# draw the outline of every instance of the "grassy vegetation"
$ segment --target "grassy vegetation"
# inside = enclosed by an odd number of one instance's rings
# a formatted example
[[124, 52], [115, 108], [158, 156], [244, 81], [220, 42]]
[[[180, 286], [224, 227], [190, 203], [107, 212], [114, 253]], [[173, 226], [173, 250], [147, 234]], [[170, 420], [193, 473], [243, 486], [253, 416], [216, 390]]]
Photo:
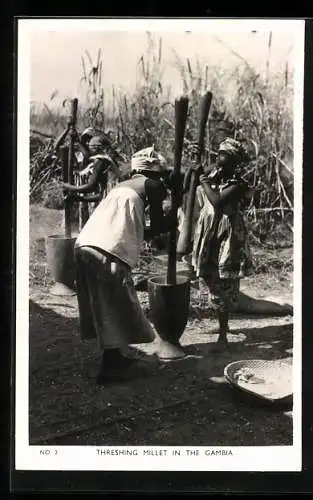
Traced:
[[[183, 159], [183, 169], [188, 164], [189, 152], [188, 141], [197, 140], [198, 126], [199, 97], [206, 89], [214, 92], [206, 142], [207, 162], [211, 162], [209, 151], [216, 151], [218, 143], [227, 135], [244, 140], [251, 156], [251, 161], [245, 171], [245, 176], [251, 183], [260, 187], [247, 212], [247, 218], [252, 234], [261, 241], [265, 241], [269, 235], [278, 229], [291, 242], [293, 221], [293, 167], [292, 163], [293, 149], [293, 78], [287, 62], [284, 73], [269, 73], [268, 68], [264, 75], [259, 74], [237, 53], [238, 64], [235, 68], [219, 67], [202, 64], [197, 60], [182, 60], [176, 55], [176, 66], [181, 78], [183, 91], [189, 96], [189, 110]], [[102, 86], [102, 57], [100, 49], [95, 62], [87, 51], [82, 57], [82, 76], [81, 83], [85, 97], [84, 101], [79, 102], [78, 129], [91, 125], [100, 130], [110, 130], [117, 149], [128, 159], [135, 150], [154, 144], [163, 152], [169, 163], [173, 160], [174, 127], [173, 122], [174, 117], [173, 106], [175, 97], [169, 87], [164, 85], [164, 73], [166, 66], [163, 56], [162, 38], [156, 38], [148, 34], [147, 52], [139, 58], [137, 69], [137, 84], [134, 92], [126, 94], [113, 87], [109, 93], [105, 93]], [[35, 202], [42, 201], [49, 207], [61, 208], [62, 200], [55, 186], [62, 172], [51, 160], [52, 144], [49, 138], [32, 132], [31, 137], [31, 200]], [[46, 103], [32, 106], [30, 119], [31, 129], [55, 137], [64, 129], [67, 119], [67, 101], [59, 102], [57, 91], [50, 98], [59, 105], [52, 108]], [[269, 59], [271, 45], [269, 40]]]

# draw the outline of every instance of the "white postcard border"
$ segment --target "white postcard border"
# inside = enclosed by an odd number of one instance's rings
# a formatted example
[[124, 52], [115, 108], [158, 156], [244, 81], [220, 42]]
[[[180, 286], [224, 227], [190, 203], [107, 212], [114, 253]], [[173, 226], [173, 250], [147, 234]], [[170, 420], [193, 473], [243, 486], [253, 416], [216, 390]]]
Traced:
[[[282, 20], [178, 19], [174, 20], [166, 19], [43, 19], [18, 19], [18, 79], [17, 176], [17, 196], [16, 297], [16, 375], [15, 428], [15, 469], [20, 470], [123, 470], [144, 471], [151, 470], [194, 471], [300, 471], [302, 458], [301, 442], [302, 428], [301, 400], [302, 386], [301, 373], [302, 360], [301, 351], [302, 319], [301, 315], [302, 299], [302, 146], [304, 55], [304, 20]], [[294, 338], [293, 361], [294, 408], [293, 412], [294, 432], [293, 446], [264, 447], [260, 446], [252, 447], [127, 447], [65, 446], [55, 447], [29, 446], [28, 414], [29, 346], [29, 266], [29, 122], [30, 100], [30, 33], [39, 30], [123, 30], [166, 31], [205, 30], [218, 31], [222, 29], [241, 30], [246, 28], [260, 30], [292, 30], [295, 34], [294, 59], [295, 63], [294, 122], [294, 183], [295, 187], [294, 218]]]

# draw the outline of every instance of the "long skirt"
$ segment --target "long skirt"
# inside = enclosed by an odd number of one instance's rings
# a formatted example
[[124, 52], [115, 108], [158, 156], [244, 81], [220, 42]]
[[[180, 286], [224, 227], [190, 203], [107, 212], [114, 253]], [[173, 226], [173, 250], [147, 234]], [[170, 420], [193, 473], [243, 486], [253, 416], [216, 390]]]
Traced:
[[79, 311], [81, 338], [86, 339], [97, 338], [100, 349], [116, 348], [125, 349], [127, 345], [151, 342], [155, 337], [153, 327], [144, 314], [139, 302], [134, 286], [129, 266], [113, 256], [97, 248], [86, 246], [75, 248], [75, 256], [77, 272], [77, 295]]

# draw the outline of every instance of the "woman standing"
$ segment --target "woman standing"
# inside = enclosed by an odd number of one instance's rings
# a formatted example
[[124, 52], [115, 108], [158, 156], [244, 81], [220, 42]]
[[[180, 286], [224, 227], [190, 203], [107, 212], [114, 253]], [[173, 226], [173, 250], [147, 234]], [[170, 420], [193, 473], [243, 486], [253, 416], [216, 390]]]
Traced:
[[[161, 179], [166, 169], [162, 157], [152, 148], [147, 148], [133, 155], [131, 164], [132, 176], [129, 180], [118, 183], [99, 204], [90, 217], [77, 238], [75, 248], [77, 268], [77, 294], [80, 318], [81, 338], [97, 338], [99, 347], [102, 352], [102, 365], [97, 379], [98, 383], [107, 383], [111, 381], [127, 380], [132, 376], [140, 374], [140, 367], [135, 359], [126, 356], [127, 345], [154, 341], [155, 336], [152, 326], [144, 314], [137, 297], [131, 275], [132, 269], [137, 265], [143, 241], [168, 231], [170, 215], [164, 216], [162, 203], [168, 193]], [[150, 217], [150, 229], [145, 231], [144, 215], [146, 207], [149, 207]]]
[[219, 324], [219, 334], [216, 349], [227, 347], [228, 343], [227, 339], [229, 313], [238, 300], [240, 279], [251, 272], [252, 264], [243, 215], [245, 205], [252, 195], [252, 190], [237, 172], [238, 165], [247, 160], [247, 154], [239, 142], [228, 137], [221, 143], [219, 147], [216, 167], [208, 174], [200, 176], [200, 185], [197, 189], [197, 195], [200, 207], [200, 215], [195, 230], [192, 257], [192, 265], [198, 277], [202, 278], [209, 289], [212, 304], [215, 310]]
[[68, 183], [62, 184], [65, 189], [74, 194], [71, 198], [76, 201], [81, 201], [84, 208], [80, 214], [81, 218], [79, 230], [81, 230], [89, 218], [89, 209], [87, 205], [88, 202], [94, 203], [95, 207], [103, 197], [107, 195], [108, 189], [108, 184], [110, 173], [114, 180], [118, 182], [121, 178], [118, 166], [114, 160], [105, 151], [105, 142], [102, 136], [96, 135], [89, 140], [88, 147], [88, 152], [85, 157], [86, 161], [89, 162], [85, 168], [78, 170], [75, 174], [75, 186]]

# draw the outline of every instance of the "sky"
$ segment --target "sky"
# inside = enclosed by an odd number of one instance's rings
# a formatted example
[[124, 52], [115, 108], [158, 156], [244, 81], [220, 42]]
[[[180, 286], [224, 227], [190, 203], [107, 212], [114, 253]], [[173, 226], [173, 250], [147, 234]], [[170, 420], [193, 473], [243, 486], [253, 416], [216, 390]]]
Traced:
[[[31, 101], [48, 102], [53, 92], [57, 90], [60, 98], [78, 96], [81, 91], [80, 82], [82, 75], [81, 57], [87, 49], [94, 61], [96, 61], [98, 49], [102, 50], [103, 69], [102, 82], [105, 89], [112, 88], [112, 85], [128, 90], [134, 88], [136, 81], [136, 69], [138, 61], [142, 54], [146, 54], [147, 46], [147, 34], [143, 23], [141, 29], [123, 31], [117, 30], [89, 30], [87, 24], [81, 28], [68, 30], [50, 27], [30, 30], [30, 73], [31, 77], [30, 94]], [[180, 90], [181, 82], [175, 61], [174, 50], [183, 61], [189, 56], [192, 64], [198, 59], [200, 63], [212, 65], [219, 64], [230, 66], [241, 62], [239, 57], [234, 54], [235, 51], [259, 72], [264, 71], [268, 54], [268, 44], [270, 28], [266, 28], [266, 24], [252, 33], [251, 27], [234, 31], [225, 29], [203, 30], [165, 30], [153, 32], [153, 38], [157, 40], [161, 35], [163, 50], [162, 58], [165, 66], [164, 82], [172, 85], [175, 92]], [[293, 64], [293, 51], [295, 35], [291, 29], [273, 29], [272, 34], [272, 42], [270, 60], [270, 69], [283, 72], [287, 59], [290, 68]]]

